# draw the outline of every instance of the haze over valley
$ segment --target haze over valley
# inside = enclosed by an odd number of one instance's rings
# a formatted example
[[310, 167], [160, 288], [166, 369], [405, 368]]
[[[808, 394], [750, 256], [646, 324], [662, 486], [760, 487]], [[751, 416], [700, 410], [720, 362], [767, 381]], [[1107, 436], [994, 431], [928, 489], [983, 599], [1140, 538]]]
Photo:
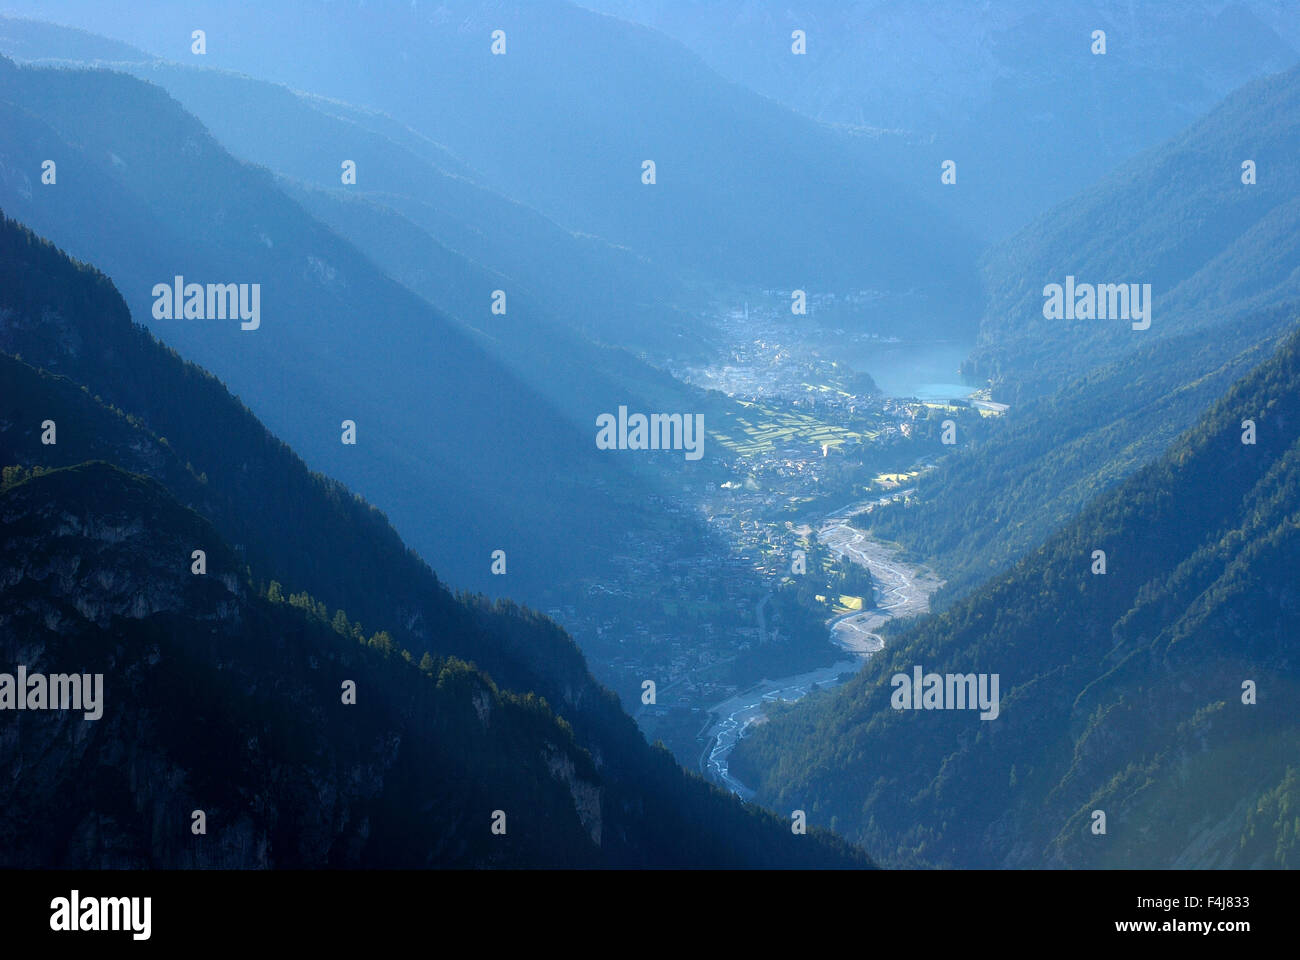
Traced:
[[[104, 675], [106, 714], [85, 732], [60, 713], [26, 713], [9, 728], [0, 857], [7, 867], [521, 867], [1288, 868], [1297, 865], [1294, 643], [1300, 447], [1300, 9], [1270, 0], [1056, 4], [1017, 0], [984, 9], [863, 0], [843, 4], [634, 0], [372, 4], [355, 1], [136, 3], [130, 16], [93, 0], [0, 3], [0, 632], [1, 660]], [[222, 827], [195, 844], [173, 831], [176, 811], [204, 808]], [[356, 679], [374, 709], [354, 724], [336, 688]], [[51, 813], [78, 776], [104, 785]]]

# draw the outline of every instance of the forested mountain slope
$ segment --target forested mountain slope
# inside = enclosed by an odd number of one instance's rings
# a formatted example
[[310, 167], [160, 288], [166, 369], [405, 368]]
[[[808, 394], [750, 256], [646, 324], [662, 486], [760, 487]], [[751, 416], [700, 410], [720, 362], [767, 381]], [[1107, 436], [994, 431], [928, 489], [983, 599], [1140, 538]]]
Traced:
[[[1300, 153], [1300, 68], [1247, 85], [1177, 137], [1146, 153], [985, 256], [991, 300], [971, 370], [995, 379], [994, 395], [1012, 402], [1007, 416], [961, 438], [954, 452], [921, 481], [913, 504], [879, 510], [859, 521], [882, 538], [899, 541], [945, 574], [950, 597], [1000, 571], [1055, 532], [1089, 500], [1158, 455], [1240, 376], [1274, 349], [1278, 338], [1300, 313]], [[1127, 319], [1045, 319], [1043, 286], [1064, 284], [1068, 275], [1081, 284], [1151, 283], [1150, 328], [1136, 331]], [[1242, 183], [1244, 159], [1256, 161], [1257, 183]]]
[[[1014, 403], [1057, 390], [1065, 380], [1103, 362], [1125, 356], [1149, 340], [1176, 336], [1195, 329], [1218, 327], [1227, 338], [1238, 318], [1300, 293], [1300, 160], [1295, 149], [1300, 140], [1300, 66], [1243, 86], [1179, 134], [1132, 159], [1109, 176], [1038, 218], [1032, 225], [984, 255], [983, 273], [988, 295], [977, 352], [968, 366], [971, 373], [994, 378], [995, 394]], [[1150, 329], [1137, 330], [1124, 318], [1052, 318], [1045, 315], [1045, 284], [1064, 284], [1069, 275], [1079, 284], [1151, 284]], [[1244, 183], [1246, 162], [1253, 163], [1253, 183]]]
[[[0, 537], [4, 544], [0, 647], [6, 664], [24, 664], [29, 675], [88, 673], [104, 677], [95, 720], [76, 712], [26, 710], [5, 725], [0, 860], [9, 868], [473, 867], [597, 864], [602, 827], [600, 783], [589, 757], [539, 699], [499, 692], [485, 676], [462, 663], [426, 657], [417, 669], [384, 634], [357, 637], [275, 594], [259, 597], [244, 580], [240, 558], [201, 517], [177, 504], [159, 484], [99, 461], [43, 473], [0, 491]], [[192, 575], [190, 557], [196, 547], [206, 551], [206, 574]], [[507, 811], [507, 835], [491, 833], [492, 811]], [[194, 811], [203, 811], [202, 834], [192, 833]], [[345, 684], [355, 684], [355, 703], [346, 702]]]
[[[1170, 866], [1295, 867], [1297, 837], [1289, 813], [1297, 804], [1296, 637], [1300, 607], [1294, 571], [1300, 559], [1300, 333], [1293, 333], [1276, 354], [1237, 382], [1166, 454], [1091, 503], [1048, 542], [983, 588], [890, 641], [846, 687], [792, 708], [740, 744], [731, 768], [770, 804], [806, 803], [819, 820], [872, 847], [882, 859], [959, 866], [1161, 867]], [[1001, 711], [989, 721], [966, 709], [898, 710], [891, 705], [892, 677], [918, 667], [937, 674], [998, 674]], [[1094, 833], [1095, 810], [1105, 814], [1106, 833]]]
[[[31, 756], [45, 755], [24, 813], [34, 846], [14, 848], [21, 863], [292, 865], [351, 864], [866, 865], [865, 856], [821, 835], [795, 836], [779, 818], [748, 807], [681, 770], [664, 749], [649, 747], [614, 696], [594, 682], [577, 647], [554, 622], [513, 604], [452, 596], [377, 511], [337, 482], [312, 472], [211, 375], [178, 357], [135, 324], [108, 279], [6, 218], [0, 226], [0, 451], [8, 491], [0, 497], [6, 569], [0, 596], [8, 663], [51, 663], [68, 670], [103, 662], [110, 693], [128, 715], [154, 695], [122, 686], [155, 666], [184, 684], [185, 698], [208, 704], [221, 752], [208, 759], [158, 726], [168, 711], [142, 713], [134, 733], [149, 769], [220, 787], [219, 801], [241, 833], [203, 850], [152, 832], [172, 829], [171, 813], [204, 798], [180, 789], [129, 822], [122, 790], [105, 788], [103, 812], [118, 818], [83, 843], [64, 849], [73, 822], [39, 821], [51, 798], [88, 775], [119, 783], [128, 760], [111, 747], [129, 732], [121, 712], [89, 755], [69, 748], [78, 731], [66, 724], [33, 719], [5, 781], [22, 787]], [[477, 802], [514, 777], [507, 795], [557, 824], [554, 839], [532, 832], [515, 847], [460, 836], [460, 810], [479, 828]], [[313, 716], [339, 703], [339, 676], [309, 673], [312, 658], [355, 672], [368, 725], [332, 744], [317, 743], [315, 728], [290, 715], [274, 687]], [[358, 764], [373, 772], [372, 794], [342, 791], [332, 814], [286, 802], [283, 831], [246, 805], [270, 791], [324, 788]], [[421, 818], [414, 847], [399, 847], [365, 817]], [[231, 754], [246, 740], [244, 709], [279, 719], [245, 757]], [[450, 821], [425, 808], [426, 765], [437, 774]], [[502, 727], [483, 726], [475, 700], [501, 706]], [[190, 573], [192, 550], [207, 550], [206, 579]], [[417, 665], [429, 653], [432, 675], [421, 678], [399, 649]], [[66, 814], [73, 819], [95, 812], [85, 797]], [[464, 696], [438, 692], [444, 670]], [[201, 745], [206, 728], [174, 718]], [[516, 744], [504, 753], [490, 752], [498, 734]]]

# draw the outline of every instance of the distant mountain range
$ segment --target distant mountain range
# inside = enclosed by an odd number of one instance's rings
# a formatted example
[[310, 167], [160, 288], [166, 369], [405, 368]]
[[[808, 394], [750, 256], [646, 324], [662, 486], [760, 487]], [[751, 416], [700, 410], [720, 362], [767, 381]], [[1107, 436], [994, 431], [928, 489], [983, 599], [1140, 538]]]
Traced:
[[[1178, 132], [1248, 80], [1292, 67], [1300, 58], [1300, 14], [1286, 0], [1181, 0], [1177, 3], [1083, 0], [1066, 4], [1029, 0], [1004, 0], [995, 4], [917, 4], [900, 0], [743, 0], [583, 0], [583, 6], [654, 28], [682, 42], [724, 76], [821, 121], [850, 128], [894, 158], [893, 171], [981, 236], [1000, 240], [1145, 149]], [[948, 158], [957, 162], [957, 187], [940, 187], [939, 165]], [[792, 55], [792, 31], [805, 34], [806, 54]], [[1105, 32], [1105, 55], [1093, 54], [1097, 30]]]
[[[736, 284], [783, 290], [873, 291], [870, 325], [906, 331], [950, 334], [974, 329], [977, 279], [972, 269], [973, 243], [936, 201], [902, 184], [892, 160], [866, 141], [826, 127], [715, 75], [699, 58], [665, 36], [564, 3], [459, 1], [432, 8], [393, 6], [377, 19], [364, 3], [269, 3], [252, 6], [215, 0], [178, 10], [162, 6], [148, 22], [116, 23], [92, 4], [69, 3], [60, 9], [66, 21], [127, 42], [168, 60], [232, 70], [383, 113], [448, 150], [472, 168], [487, 186], [568, 228], [628, 249], [663, 269], [709, 285]], [[202, 57], [192, 55], [190, 36], [196, 22], [208, 20], [213, 37]], [[492, 55], [492, 31], [505, 30], [506, 54]], [[655, 163], [655, 184], [642, 183], [644, 161]], [[23, 35], [24, 50], [33, 51], [38, 41]], [[374, 172], [366, 189], [383, 190]]]

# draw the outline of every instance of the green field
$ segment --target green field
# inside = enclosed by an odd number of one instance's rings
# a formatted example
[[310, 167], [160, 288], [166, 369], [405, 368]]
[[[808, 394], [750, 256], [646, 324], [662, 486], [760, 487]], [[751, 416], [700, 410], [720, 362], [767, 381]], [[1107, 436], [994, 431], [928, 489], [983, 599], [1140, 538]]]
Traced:
[[790, 447], [836, 447], [848, 442], [869, 440], [876, 436], [876, 432], [858, 432], [827, 424], [811, 414], [777, 411], [758, 403], [741, 401], [737, 405], [745, 409], [745, 414], [728, 417], [722, 431], [710, 433], [710, 437], [739, 456], [752, 456]]

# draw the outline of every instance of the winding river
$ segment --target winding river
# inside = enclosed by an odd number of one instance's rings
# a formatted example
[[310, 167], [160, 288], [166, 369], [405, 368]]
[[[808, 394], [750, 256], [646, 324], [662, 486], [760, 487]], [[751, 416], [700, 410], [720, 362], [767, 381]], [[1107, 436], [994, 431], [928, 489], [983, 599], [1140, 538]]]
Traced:
[[869, 569], [877, 585], [877, 605], [874, 609], [840, 615], [827, 621], [832, 641], [846, 656], [830, 666], [775, 680], [764, 680], [709, 709], [714, 721], [705, 729], [707, 746], [701, 756], [701, 770], [708, 777], [748, 801], [754, 792], [730, 774], [727, 760], [739, 739], [763, 716], [764, 703], [798, 700], [816, 688], [825, 689], [838, 685], [859, 669], [865, 659], [884, 646], [877, 629], [891, 618], [927, 612], [929, 597], [942, 583], [929, 572], [902, 562], [891, 548], [870, 539], [848, 523], [852, 516], [892, 497], [844, 506], [823, 518], [818, 525], [818, 538], [839, 557], [843, 556]]

